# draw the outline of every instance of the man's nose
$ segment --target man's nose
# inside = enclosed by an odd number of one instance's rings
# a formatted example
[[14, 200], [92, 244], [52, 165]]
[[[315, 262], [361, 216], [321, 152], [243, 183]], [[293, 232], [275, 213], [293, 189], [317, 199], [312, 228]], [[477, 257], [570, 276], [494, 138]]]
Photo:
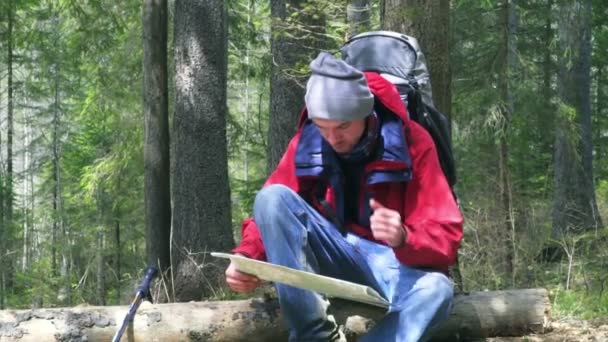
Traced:
[[327, 134], [327, 139], [330, 144], [334, 143], [340, 140], [340, 138], [338, 134], [334, 131], [329, 131]]

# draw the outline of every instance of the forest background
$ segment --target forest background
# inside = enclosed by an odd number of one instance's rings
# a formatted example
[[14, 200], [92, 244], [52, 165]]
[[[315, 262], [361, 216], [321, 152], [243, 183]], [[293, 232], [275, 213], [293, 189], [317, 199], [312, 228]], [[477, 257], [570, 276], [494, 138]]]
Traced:
[[240, 238], [240, 221], [250, 215], [254, 196], [292, 136], [302, 104], [309, 62], [321, 49], [337, 53], [347, 37], [367, 30], [390, 29], [418, 37], [431, 71], [435, 106], [450, 117], [459, 180], [456, 189], [466, 222], [455, 279], [463, 291], [537, 287], [549, 288], [555, 315], [589, 318], [608, 315], [608, 179], [608, 3], [600, 0], [501, 0], [378, 1], [360, 0], [227, 0], [146, 1], [2, 0], [0, 10], [0, 309], [71, 306], [86, 302], [99, 305], [127, 303], [146, 265], [157, 265], [164, 273], [155, 290], [162, 301], [184, 301], [235, 296], [222, 287], [223, 266], [207, 256], [209, 251], [229, 251]]

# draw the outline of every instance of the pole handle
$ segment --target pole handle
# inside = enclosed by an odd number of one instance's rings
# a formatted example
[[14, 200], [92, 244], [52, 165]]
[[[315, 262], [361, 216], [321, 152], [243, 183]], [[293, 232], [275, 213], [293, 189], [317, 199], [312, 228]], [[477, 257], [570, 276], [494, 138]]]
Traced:
[[141, 283], [138, 287], [136, 293], [139, 296], [143, 299], [147, 299], [151, 301], [152, 300], [150, 292], [150, 285], [152, 281], [156, 276], [158, 273], [158, 269], [155, 267], [151, 266], [146, 269], [144, 278]]

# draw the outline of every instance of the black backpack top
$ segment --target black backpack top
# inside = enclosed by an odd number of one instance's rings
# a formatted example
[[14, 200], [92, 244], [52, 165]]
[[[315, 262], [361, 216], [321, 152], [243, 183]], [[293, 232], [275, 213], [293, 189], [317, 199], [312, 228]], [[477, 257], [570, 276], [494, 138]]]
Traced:
[[443, 114], [433, 107], [430, 77], [423, 55], [415, 38], [399, 33], [387, 31], [374, 31], [360, 34], [349, 39], [341, 49], [343, 59], [349, 64], [362, 71], [372, 71], [377, 72], [395, 85], [408, 111], [410, 118], [418, 123], [429, 132], [436, 146], [440, 163], [444, 174], [452, 188], [456, 183], [456, 169], [451, 144], [449, 119]]

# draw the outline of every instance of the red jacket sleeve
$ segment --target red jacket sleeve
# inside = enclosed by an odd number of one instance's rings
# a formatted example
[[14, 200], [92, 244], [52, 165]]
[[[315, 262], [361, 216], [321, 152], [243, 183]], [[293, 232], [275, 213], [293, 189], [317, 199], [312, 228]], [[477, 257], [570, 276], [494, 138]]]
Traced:
[[449, 266], [455, 263], [458, 249], [463, 233], [463, 217], [459, 209], [450, 187], [441, 169], [435, 146], [429, 134], [420, 126], [414, 122], [409, 122], [410, 129], [409, 140], [413, 167], [413, 179], [407, 184], [405, 197], [404, 223], [408, 238], [403, 246], [394, 250], [398, 259], [403, 263], [410, 266], [425, 267], [446, 271]]
[[[277, 167], [266, 181], [264, 186], [275, 184], [282, 184], [298, 192], [299, 186], [295, 172], [295, 165], [294, 158], [299, 139], [299, 133], [291, 139], [291, 140]], [[266, 260], [265, 251], [257, 225], [252, 217], [243, 221], [242, 226], [242, 239], [238, 246], [231, 252], [238, 253], [257, 260]]]

